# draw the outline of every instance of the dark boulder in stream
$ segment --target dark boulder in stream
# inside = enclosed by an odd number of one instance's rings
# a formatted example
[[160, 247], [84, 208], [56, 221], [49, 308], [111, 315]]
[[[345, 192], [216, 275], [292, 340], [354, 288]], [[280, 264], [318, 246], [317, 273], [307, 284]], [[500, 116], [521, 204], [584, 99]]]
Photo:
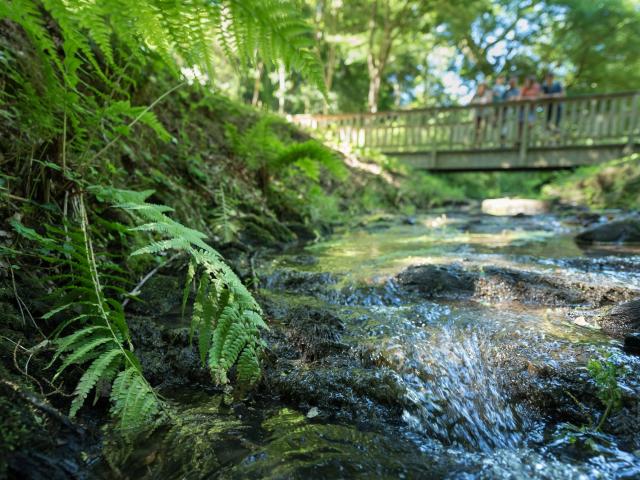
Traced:
[[430, 296], [445, 295], [468, 295], [473, 293], [475, 279], [474, 275], [466, 271], [459, 265], [421, 265], [419, 266], [411, 266], [399, 274], [397, 278], [400, 285], [408, 288], [413, 289]]
[[611, 335], [619, 336], [635, 332], [640, 331], [640, 299], [636, 299], [631, 301], [619, 304], [610, 309], [600, 320], [601, 329]]
[[639, 292], [621, 286], [593, 283], [551, 272], [540, 272], [495, 266], [471, 265], [465, 268], [461, 263], [451, 265], [421, 265], [408, 267], [396, 277], [398, 284], [407, 290], [417, 292], [429, 298], [438, 297], [450, 298], [471, 297], [493, 302], [519, 302], [555, 306], [585, 305], [602, 306], [629, 300]]
[[636, 243], [640, 242], [640, 217], [636, 216], [632, 216], [592, 227], [576, 235], [576, 240], [581, 243], [608, 242], [621, 242]]

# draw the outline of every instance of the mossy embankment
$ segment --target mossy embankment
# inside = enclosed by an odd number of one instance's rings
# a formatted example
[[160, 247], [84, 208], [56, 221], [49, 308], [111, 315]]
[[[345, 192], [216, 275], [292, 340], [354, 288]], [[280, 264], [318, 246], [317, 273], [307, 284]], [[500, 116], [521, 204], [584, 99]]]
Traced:
[[632, 155], [598, 165], [580, 168], [570, 174], [562, 176], [542, 188], [542, 193], [545, 197], [555, 199], [564, 203], [582, 205], [598, 210], [613, 208], [628, 210], [636, 210], [640, 208], [640, 154], [632, 154]]

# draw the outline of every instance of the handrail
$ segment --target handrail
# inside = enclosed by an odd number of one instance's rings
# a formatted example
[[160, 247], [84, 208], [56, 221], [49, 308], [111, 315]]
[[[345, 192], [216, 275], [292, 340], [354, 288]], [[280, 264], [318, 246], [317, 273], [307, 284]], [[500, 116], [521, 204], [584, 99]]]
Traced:
[[596, 94], [584, 94], [556, 97], [544, 97], [496, 102], [484, 104], [474, 104], [445, 106], [427, 107], [411, 109], [403, 109], [378, 112], [367, 112], [332, 114], [298, 114], [290, 116], [293, 120], [305, 118], [320, 121], [324, 121], [343, 120], [351, 118], [370, 118], [383, 117], [391, 115], [401, 115], [437, 112], [441, 112], [476, 109], [477, 108], [504, 107], [531, 104], [539, 104], [543, 105], [551, 103], [568, 102], [572, 102], [584, 100], [600, 100], [613, 98], [630, 97], [640, 94], [640, 90], [636, 91], [632, 91]]
[[344, 146], [374, 148], [387, 153], [408, 152], [429, 154], [433, 160], [444, 152], [484, 150], [488, 152], [497, 149], [516, 152], [520, 163], [527, 162], [528, 149], [552, 147], [558, 149], [569, 147], [583, 148], [592, 146], [625, 145], [627, 150], [633, 150], [640, 135], [640, 91], [602, 94], [536, 98], [448, 107], [432, 107], [420, 109], [385, 112], [332, 115], [295, 115], [290, 119], [304, 127], [325, 131], [327, 137]]

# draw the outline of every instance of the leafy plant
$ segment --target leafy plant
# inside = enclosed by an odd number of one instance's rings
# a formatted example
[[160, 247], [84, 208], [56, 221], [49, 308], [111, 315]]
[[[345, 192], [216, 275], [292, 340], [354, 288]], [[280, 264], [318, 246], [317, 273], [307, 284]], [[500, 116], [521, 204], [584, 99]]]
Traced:
[[259, 184], [265, 194], [269, 192], [272, 179], [277, 176], [282, 177], [300, 175], [314, 182], [319, 182], [322, 167], [332, 176], [338, 179], [344, 179], [347, 174], [346, 168], [336, 154], [320, 143], [314, 140], [298, 143], [285, 144], [276, 134], [273, 129], [274, 118], [265, 116], [244, 132], [240, 133], [235, 125], [226, 124], [226, 132], [234, 147], [235, 154], [245, 161], [248, 167], [257, 172]]
[[611, 354], [604, 352], [601, 358], [591, 358], [587, 364], [587, 369], [590, 375], [595, 382], [597, 389], [597, 397], [605, 406], [605, 410], [600, 417], [598, 423], [596, 424], [587, 407], [577, 398], [569, 392], [566, 392], [589, 420], [588, 424], [577, 426], [570, 423], [560, 425], [560, 433], [553, 445], [561, 445], [566, 441], [573, 445], [580, 440], [593, 450], [598, 450], [598, 443], [606, 443], [610, 440], [601, 431], [604, 424], [610, 413], [620, 408], [622, 404], [622, 392], [618, 381], [625, 371], [610, 360]]
[[[54, 376], [54, 380], [73, 365], [88, 365], [75, 388], [69, 414], [72, 418], [84, 404], [91, 391], [95, 389], [97, 400], [101, 384], [111, 384], [111, 412], [117, 419], [119, 428], [128, 436], [149, 425], [163, 413], [165, 406], [143, 375], [140, 363], [133, 352], [131, 337], [122, 306], [115, 294], [125, 290], [111, 282], [127, 285], [120, 269], [107, 261], [98, 261], [93, 247], [88, 217], [81, 196], [76, 203], [76, 223], [67, 223], [63, 229], [47, 226], [48, 236], [42, 236], [14, 221], [14, 229], [24, 237], [38, 242], [40, 246], [40, 257], [50, 263], [57, 272], [48, 278], [61, 284], [53, 294], [56, 306], [42, 317], [47, 320], [64, 315], [68, 318], [56, 327], [54, 334], [56, 351], [49, 366], [60, 360], [60, 364]], [[107, 297], [107, 290], [114, 294]], [[109, 285], [104, 284], [105, 279], [109, 281]]]
[[220, 185], [218, 189], [215, 191], [216, 207], [213, 211], [213, 220], [215, 225], [214, 229], [220, 236], [223, 242], [229, 242], [233, 240], [237, 234], [240, 227], [237, 221], [239, 217], [237, 202], [234, 198], [225, 194], [225, 190], [224, 185]]
[[[0, 148], [9, 160], [8, 171], [25, 173], [33, 167], [33, 157], [48, 162], [46, 167], [42, 165], [24, 182], [20, 179], [11, 185], [29, 199], [41, 196], [46, 203], [61, 189], [60, 175], [76, 178], [93, 174], [111, 164], [98, 161], [108, 149], [133, 133], [135, 125], [147, 125], [164, 140], [172, 138], [150, 109], [158, 102], [196, 77], [202, 83], [213, 77], [212, 60], [215, 52], [222, 50], [240, 67], [259, 60], [267, 64], [283, 64], [298, 71], [324, 92], [322, 68], [313, 47], [313, 34], [296, 5], [289, 0], [188, 0], [172, 3], [161, 0], [102, 0], [98, 2], [79, 0], [8, 0], [0, 4], [0, 20], [3, 26], [0, 41]], [[146, 84], [158, 82], [168, 70], [179, 79], [150, 105], [135, 105], [131, 93], [143, 91]], [[49, 171], [57, 165], [59, 173]]]
[[618, 383], [618, 378], [625, 372], [610, 360], [610, 355], [606, 355], [602, 360], [593, 358], [588, 361], [587, 368], [597, 387], [598, 391], [597, 395], [599, 399], [605, 406], [605, 410], [600, 419], [595, 429], [597, 432], [601, 429], [610, 413], [621, 407], [622, 399], [622, 393]]
[[165, 206], [153, 204], [146, 201], [153, 191], [138, 192], [93, 186], [92, 191], [99, 197], [128, 212], [145, 223], [131, 229], [160, 235], [161, 240], [153, 240], [147, 245], [135, 251], [131, 255], [156, 254], [172, 250], [189, 254], [190, 260], [183, 298], [183, 311], [188, 300], [192, 283], [196, 283], [196, 294], [191, 323], [191, 336], [197, 331], [199, 351], [203, 364], [207, 364], [216, 383], [225, 384], [229, 381], [228, 374], [233, 366], [237, 366], [237, 381], [241, 387], [250, 387], [261, 377], [259, 356], [263, 346], [259, 330], [268, 328], [261, 316], [261, 308], [237, 276], [224, 261], [218, 252], [206, 243], [204, 234], [181, 224], [166, 215], [171, 209]]

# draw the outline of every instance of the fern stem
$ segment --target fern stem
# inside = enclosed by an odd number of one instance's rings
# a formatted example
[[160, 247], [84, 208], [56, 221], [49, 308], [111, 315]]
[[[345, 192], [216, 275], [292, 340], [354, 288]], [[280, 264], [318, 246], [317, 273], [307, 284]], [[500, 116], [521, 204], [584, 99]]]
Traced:
[[607, 405], [606, 409], [601, 418], [595, 430], [596, 432], [600, 431], [604, 424], [607, 418], [608, 417], [613, 406], [613, 402], [614, 401], [610, 400]]
[[[158, 97], [157, 99], [148, 106], [133, 120], [127, 125], [127, 129], [133, 127], [145, 114], [151, 110], [161, 101], [166, 97], [181, 87], [187, 84], [187, 81], [184, 81], [179, 84], [171, 88]], [[123, 136], [120, 134], [118, 134], [98, 152], [94, 156], [89, 159], [89, 164], [93, 163], [99, 157], [119, 140]]]

